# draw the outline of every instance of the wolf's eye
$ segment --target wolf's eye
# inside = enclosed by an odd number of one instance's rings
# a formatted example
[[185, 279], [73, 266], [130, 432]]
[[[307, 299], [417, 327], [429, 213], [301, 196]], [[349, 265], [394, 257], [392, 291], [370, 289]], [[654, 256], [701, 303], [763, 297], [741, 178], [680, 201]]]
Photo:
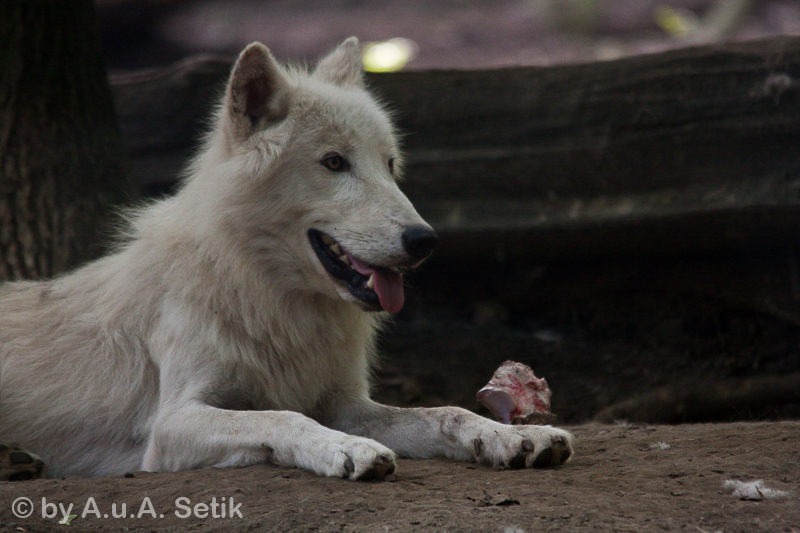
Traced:
[[391, 174], [393, 174], [394, 170], [394, 158], [390, 158], [388, 161], [388, 167]]
[[336, 153], [332, 153], [327, 155], [322, 159], [321, 163], [327, 168], [332, 171], [337, 172], [342, 172], [350, 170], [350, 165], [344, 157]]

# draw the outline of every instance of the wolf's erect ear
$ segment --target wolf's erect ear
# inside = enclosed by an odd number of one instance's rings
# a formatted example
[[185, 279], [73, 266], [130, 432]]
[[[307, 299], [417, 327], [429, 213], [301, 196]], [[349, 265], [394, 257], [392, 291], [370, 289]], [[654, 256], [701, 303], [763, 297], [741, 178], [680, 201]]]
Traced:
[[268, 49], [262, 43], [251, 43], [240, 55], [234, 67], [226, 91], [225, 107], [237, 136], [245, 137], [254, 131], [259, 125], [277, 122], [285, 118], [289, 107], [290, 85], [281, 68]]
[[354, 37], [349, 37], [332, 52], [320, 61], [314, 71], [314, 75], [321, 79], [343, 87], [363, 87], [364, 83], [362, 65], [361, 52], [358, 39]]

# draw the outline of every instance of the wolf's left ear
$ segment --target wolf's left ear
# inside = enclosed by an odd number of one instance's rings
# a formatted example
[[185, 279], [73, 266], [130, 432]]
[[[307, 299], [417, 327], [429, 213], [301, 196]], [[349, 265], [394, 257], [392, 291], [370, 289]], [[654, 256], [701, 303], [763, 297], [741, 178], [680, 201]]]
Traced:
[[314, 75], [325, 81], [344, 87], [360, 88], [364, 86], [361, 52], [358, 39], [354, 37], [350, 37], [343, 42], [332, 52], [320, 61], [314, 71]]
[[234, 67], [226, 89], [225, 108], [236, 136], [240, 138], [248, 137], [259, 125], [278, 122], [286, 117], [289, 108], [290, 92], [290, 83], [286, 78], [282, 69], [270, 52], [263, 44], [256, 42], [249, 45], [240, 55]]

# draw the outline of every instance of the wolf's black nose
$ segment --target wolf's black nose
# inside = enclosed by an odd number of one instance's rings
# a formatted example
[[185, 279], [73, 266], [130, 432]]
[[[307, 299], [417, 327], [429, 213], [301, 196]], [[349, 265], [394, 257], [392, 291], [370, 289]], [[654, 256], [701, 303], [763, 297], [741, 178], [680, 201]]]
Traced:
[[432, 252], [438, 241], [438, 237], [432, 229], [425, 227], [412, 227], [405, 230], [402, 236], [403, 247], [408, 254], [416, 259], [423, 259], [428, 257]]

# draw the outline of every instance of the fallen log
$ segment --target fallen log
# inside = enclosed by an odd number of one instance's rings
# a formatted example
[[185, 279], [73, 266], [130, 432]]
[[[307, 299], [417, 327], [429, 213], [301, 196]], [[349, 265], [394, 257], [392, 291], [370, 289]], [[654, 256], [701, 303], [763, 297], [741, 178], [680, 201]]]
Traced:
[[[475, 71], [430, 71], [369, 75], [369, 83], [397, 111], [408, 154], [406, 192], [443, 237], [439, 257], [512, 256], [550, 258], [610, 254], [698, 252], [776, 248], [797, 244], [800, 227], [800, 38], [788, 37], [748, 43], [698, 47], [608, 62], [541, 68], [521, 68]], [[166, 69], [115, 76], [111, 79], [123, 136], [131, 155], [133, 172], [142, 185], [171, 183], [193, 149], [232, 63], [227, 58], [194, 57]]]

